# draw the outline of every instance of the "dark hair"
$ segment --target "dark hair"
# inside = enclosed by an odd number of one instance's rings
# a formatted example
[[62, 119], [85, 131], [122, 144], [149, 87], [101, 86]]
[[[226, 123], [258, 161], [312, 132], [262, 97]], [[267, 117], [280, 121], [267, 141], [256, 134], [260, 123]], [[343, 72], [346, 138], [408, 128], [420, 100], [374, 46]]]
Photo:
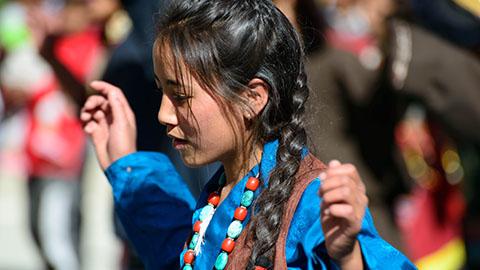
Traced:
[[269, 85], [269, 99], [265, 107], [255, 120], [255, 140], [261, 144], [278, 138], [279, 144], [276, 158], [277, 164], [268, 178], [268, 185], [262, 192], [255, 203], [249, 234], [254, 241], [250, 264], [250, 269], [262, 256], [273, 262], [280, 227], [285, 206], [294, 185], [296, 173], [299, 167], [302, 150], [306, 143], [303, 117], [305, 104], [309, 93], [306, 83], [303, 60], [304, 56], [301, 39], [288, 20], [273, 4], [270, 0], [174, 0], [164, 16], [159, 21], [157, 43], [161, 46], [168, 45], [175, 61], [183, 63], [191, 74], [204, 88], [228, 102], [244, 104], [248, 108], [240, 95], [253, 78], [260, 78]]

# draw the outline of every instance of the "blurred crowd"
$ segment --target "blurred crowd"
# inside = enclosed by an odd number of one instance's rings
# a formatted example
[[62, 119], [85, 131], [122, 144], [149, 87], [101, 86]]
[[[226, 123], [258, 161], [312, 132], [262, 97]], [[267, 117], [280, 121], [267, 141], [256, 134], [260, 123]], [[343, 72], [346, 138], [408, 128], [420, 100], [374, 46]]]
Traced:
[[[323, 160], [337, 159], [355, 164], [366, 182], [372, 212], [381, 235], [409, 256], [420, 269], [480, 269], [480, 105], [480, 26], [480, 1], [474, 0], [273, 0], [304, 38], [311, 92], [307, 114], [309, 139], [316, 155]], [[161, 15], [167, 0], [0, 0], [0, 269], [144, 269], [125, 238], [112, 208], [112, 196], [106, 179], [96, 163], [95, 157], [78, 118], [79, 109], [90, 93], [87, 83], [98, 78], [120, 86], [125, 93], [137, 117], [139, 150], [162, 151], [169, 155], [188, 184], [193, 194], [198, 195], [203, 185], [219, 165], [195, 169], [186, 168], [172, 147], [156, 117], [161, 97], [154, 83], [151, 49], [155, 35], [155, 17]]]

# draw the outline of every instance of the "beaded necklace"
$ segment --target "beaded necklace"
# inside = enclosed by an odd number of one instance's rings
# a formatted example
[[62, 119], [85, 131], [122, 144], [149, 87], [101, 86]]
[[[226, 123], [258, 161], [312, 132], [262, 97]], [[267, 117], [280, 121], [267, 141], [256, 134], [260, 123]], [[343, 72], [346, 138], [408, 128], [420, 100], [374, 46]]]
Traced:
[[[245, 219], [248, 213], [248, 209], [252, 203], [254, 198], [254, 193], [257, 189], [260, 182], [257, 175], [256, 177], [251, 177], [247, 180], [244, 192], [242, 196], [240, 206], [236, 208], [233, 219], [228, 228], [226, 238], [222, 241], [221, 250], [215, 262], [214, 268], [218, 270], [223, 270], [227, 264], [228, 260], [228, 256], [233, 250], [235, 246], [235, 241], [240, 235], [243, 229], [242, 223]], [[203, 207], [200, 212], [198, 220], [194, 223], [193, 228], [194, 233], [188, 246], [188, 248], [183, 257], [183, 261], [184, 265], [182, 270], [193, 270], [194, 262], [195, 258], [198, 254], [199, 249], [205, 232], [214, 213], [220, 201], [220, 190], [225, 183], [225, 178], [223, 174], [220, 178], [218, 190], [210, 193], [207, 201], [207, 205]]]

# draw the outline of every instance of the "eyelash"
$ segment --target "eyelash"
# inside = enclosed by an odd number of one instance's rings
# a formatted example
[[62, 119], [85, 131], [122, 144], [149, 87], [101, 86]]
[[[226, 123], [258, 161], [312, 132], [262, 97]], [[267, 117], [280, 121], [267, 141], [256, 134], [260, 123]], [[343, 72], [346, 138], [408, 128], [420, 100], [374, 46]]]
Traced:
[[184, 102], [191, 98], [192, 97], [187, 95], [175, 93], [172, 96], [173, 100], [175, 100], [177, 102]]
[[[179, 93], [174, 93], [172, 94], [171, 95], [173, 100], [179, 102], [185, 101], [191, 98], [193, 96], [186, 95]], [[163, 94], [163, 89], [160, 87], [156, 87], [156, 88], [159, 92]]]

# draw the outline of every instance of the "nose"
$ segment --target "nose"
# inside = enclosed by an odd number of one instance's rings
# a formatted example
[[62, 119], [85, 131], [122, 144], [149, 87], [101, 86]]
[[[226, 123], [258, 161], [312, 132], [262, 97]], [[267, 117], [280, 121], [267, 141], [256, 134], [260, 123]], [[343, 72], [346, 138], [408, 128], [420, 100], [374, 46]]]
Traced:
[[158, 119], [161, 124], [167, 126], [175, 126], [178, 124], [175, 107], [174, 107], [172, 102], [167, 95], [163, 94], [162, 96], [161, 105], [158, 114]]

